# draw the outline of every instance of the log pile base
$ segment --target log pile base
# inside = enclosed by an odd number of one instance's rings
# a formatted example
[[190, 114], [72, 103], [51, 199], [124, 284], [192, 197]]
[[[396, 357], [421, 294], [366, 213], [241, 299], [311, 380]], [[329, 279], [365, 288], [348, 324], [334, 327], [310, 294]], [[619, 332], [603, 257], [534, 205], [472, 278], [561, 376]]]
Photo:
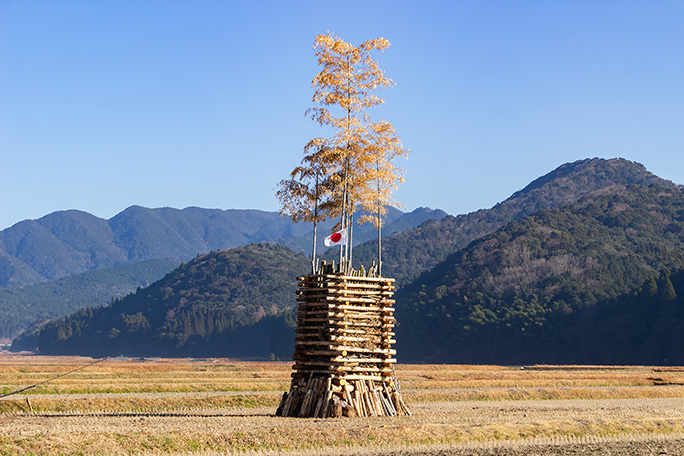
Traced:
[[357, 380], [347, 381], [343, 378], [334, 379], [330, 376], [323, 377], [312, 377], [308, 380], [301, 378], [294, 382], [289, 392], [285, 393], [276, 412], [276, 416], [319, 418], [365, 416], [410, 416], [411, 412], [404, 402], [399, 392], [391, 382], [371, 380]]

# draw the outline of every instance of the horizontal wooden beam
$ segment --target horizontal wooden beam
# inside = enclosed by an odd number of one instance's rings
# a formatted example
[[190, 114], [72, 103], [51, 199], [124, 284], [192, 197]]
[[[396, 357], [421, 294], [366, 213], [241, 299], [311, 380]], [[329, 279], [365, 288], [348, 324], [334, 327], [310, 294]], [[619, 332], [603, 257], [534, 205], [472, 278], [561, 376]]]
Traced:
[[349, 288], [345, 287], [344, 288], [336, 287], [317, 287], [315, 288], [301, 288], [297, 290], [297, 294], [304, 294], [311, 293], [318, 294], [322, 293], [341, 294], [361, 295], [380, 296], [391, 296], [394, 294], [392, 290], [374, 289], [358, 289], [358, 287]]
[[[387, 323], [396, 321], [395, 317], [381, 316], [375, 316], [380, 322], [377, 324], [360, 321], [352, 321], [345, 319], [333, 318], [297, 318], [304, 323], [325, 323], [332, 327], [342, 328], [346, 326], [355, 327], [370, 327], [375, 328], [394, 327], [393, 323]], [[322, 328], [323, 329], [328, 326], [322, 325], [312, 325], [312, 327]], [[361, 316], [358, 320], [362, 320]]]
[[[326, 350], [315, 350], [311, 353], [318, 351], [319, 352], [324, 352], [328, 353], [333, 352], [342, 352], [343, 356], [350, 352], [357, 353], [364, 353], [385, 354], [396, 355], [396, 350], [387, 348], [377, 348], [373, 349], [360, 347], [346, 346], [341, 346], [330, 344], [328, 344]], [[295, 351], [297, 348], [297, 342], [295, 345]], [[315, 343], [310, 345], [316, 345]]]
[[378, 300], [370, 298], [366, 298], [349, 296], [341, 296], [337, 295], [333, 296], [329, 294], [309, 294], [305, 295], [300, 295], [295, 299], [299, 302], [310, 303], [311, 305], [325, 303], [337, 302], [342, 303], [346, 303], [350, 302], [355, 303], [365, 303], [377, 306], [381, 304], [394, 304], [395, 300], [383, 298]]
[[375, 277], [363, 277], [349, 276], [333, 274], [314, 274], [310, 275], [297, 277], [299, 281], [315, 282], [319, 279], [325, 279], [338, 281], [361, 282], [379, 283], [380, 282], [391, 283], [395, 282], [395, 278]]

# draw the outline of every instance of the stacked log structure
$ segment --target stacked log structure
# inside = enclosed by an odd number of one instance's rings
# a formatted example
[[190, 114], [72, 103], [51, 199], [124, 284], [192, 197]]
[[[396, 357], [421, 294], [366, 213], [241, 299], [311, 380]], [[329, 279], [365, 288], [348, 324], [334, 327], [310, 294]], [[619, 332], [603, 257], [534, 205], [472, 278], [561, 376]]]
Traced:
[[402, 398], [394, 372], [396, 350], [392, 348], [394, 332], [393, 279], [376, 277], [371, 274], [353, 270], [351, 274], [337, 273], [323, 273], [299, 277], [297, 325], [293, 372], [290, 390], [284, 395], [275, 415], [291, 417], [393, 416], [411, 414]]

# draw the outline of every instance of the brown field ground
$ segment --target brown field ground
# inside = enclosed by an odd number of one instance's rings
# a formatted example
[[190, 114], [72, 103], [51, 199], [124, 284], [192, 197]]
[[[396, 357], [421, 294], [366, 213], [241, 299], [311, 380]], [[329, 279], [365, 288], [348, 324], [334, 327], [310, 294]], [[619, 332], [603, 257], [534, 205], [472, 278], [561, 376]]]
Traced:
[[[308, 419], [274, 417], [274, 413], [282, 393], [288, 389], [291, 362], [241, 362], [223, 359], [186, 360], [176, 359], [149, 360], [118, 359], [107, 360], [43, 384], [24, 393], [0, 399], [0, 455], [21, 454], [235, 454], [414, 455], [568, 455], [591, 454], [616, 455], [684, 455], [684, 368], [603, 366], [528, 366], [524, 367], [440, 365], [397, 365], [397, 373], [405, 400], [414, 413], [411, 417]], [[0, 353], [0, 395], [41, 382], [92, 362], [90, 358], [22, 356]]]

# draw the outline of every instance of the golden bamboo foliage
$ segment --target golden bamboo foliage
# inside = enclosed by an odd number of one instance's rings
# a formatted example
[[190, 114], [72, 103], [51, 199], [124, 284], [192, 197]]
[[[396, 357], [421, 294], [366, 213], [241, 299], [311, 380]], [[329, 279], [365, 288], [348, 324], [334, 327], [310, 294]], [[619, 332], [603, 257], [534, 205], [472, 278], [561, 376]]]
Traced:
[[319, 157], [324, 153], [320, 151], [308, 155], [302, 161], [302, 165], [295, 168], [291, 173], [289, 179], [283, 180], [279, 183], [279, 189], [276, 194], [281, 204], [281, 213], [290, 216], [294, 222], [304, 221], [317, 223], [325, 218], [325, 214], [319, 210], [320, 203], [330, 192], [326, 185], [326, 180], [330, 179], [324, 162]]
[[403, 207], [392, 198], [392, 192], [397, 189], [398, 185], [404, 182], [404, 170], [394, 165], [394, 158], [405, 156], [409, 153], [402, 145], [400, 139], [396, 136], [394, 127], [387, 122], [382, 121], [370, 125], [374, 135], [374, 141], [367, 151], [371, 159], [371, 166], [364, 172], [367, 182], [359, 196], [359, 202], [364, 214], [358, 222], [362, 223], [368, 221], [378, 228], [382, 226], [382, 217], [386, 214], [388, 206]]
[[384, 51], [390, 44], [384, 37], [367, 41], [355, 47], [330, 33], [316, 36], [313, 47], [321, 70], [312, 81], [314, 106], [306, 111], [313, 121], [334, 131], [329, 138], [313, 138], [304, 149], [305, 157], [288, 179], [281, 181], [277, 196], [281, 203], [281, 213], [288, 215], [295, 221], [317, 222], [329, 218], [341, 218], [336, 228], [351, 228], [353, 211], [360, 209], [363, 214], [358, 223], [370, 221], [379, 229], [388, 205], [399, 206], [392, 198], [392, 193], [404, 179], [402, 170], [393, 164], [394, 159], [408, 155], [408, 150], [403, 147], [392, 125], [385, 121], [373, 122], [367, 110], [385, 102], [377, 94], [377, 90], [393, 86], [394, 82], [387, 77], [370, 55], [372, 51]]

